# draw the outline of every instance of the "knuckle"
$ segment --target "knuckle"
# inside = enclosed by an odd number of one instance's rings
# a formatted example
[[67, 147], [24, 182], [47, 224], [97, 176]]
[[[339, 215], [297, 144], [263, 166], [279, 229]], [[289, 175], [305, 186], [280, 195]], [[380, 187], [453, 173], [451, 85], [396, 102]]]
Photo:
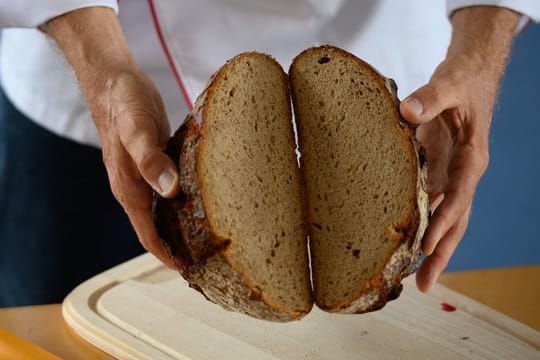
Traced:
[[103, 148], [102, 153], [102, 160], [106, 167], [107, 165], [107, 168], [112, 161], [112, 152], [105, 148]]
[[435, 83], [430, 83], [425, 86], [424, 89], [424, 94], [427, 99], [430, 103], [438, 104], [440, 103], [442, 98], [442, 94], [441, 87], [438, 82], [433, 82]]
[[142, 172], [147, 172], [148, 170], [156, 165], [156, 155], [154, 151], [150, 150], [148, 151], [142, 152], [142, 153], [138, 155], [136, 159], [134, 159], [137, 165], [138, 169]]
[[447, 265], [449, 261], [450, 255], [444, 250], [443, 250], [439, 247], [438, 246], [430, 257], [432, 258], [432, 262], [440, 269], [444, 269]]
[[489, 152], [487, 149], [483, 149], [479, 151], [478, 150], [479, 166], [480, 170], [481, 168], [482, 174], [484, 174], [488, 167], [490, 159]]
[[111, 191], [116, 200], [118, 201], [127, 213], [133, 212], [135, 208], [134, 203], [134, 197], [130, 195], [133, 189], [137, 189], [139, 185], [135, 179], [131, 179], [127, 174], [123, 173], [120, 169], [117, 169], [109, 172], [109, 180]]
[[110, 184], [111, 190], [113, 195], [120, 204], [124, 207], [126, 207], [126, 199], [119, 180], [117, 176], [113, 175], [109, 175], [110, 180]]

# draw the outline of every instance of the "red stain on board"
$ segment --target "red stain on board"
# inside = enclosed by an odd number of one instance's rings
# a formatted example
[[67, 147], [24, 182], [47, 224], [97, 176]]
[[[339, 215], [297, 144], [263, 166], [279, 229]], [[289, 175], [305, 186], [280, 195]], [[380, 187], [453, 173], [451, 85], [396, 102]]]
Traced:
[[446, 311], [447, 312], [454, 312], [456, 311], [456, 307], [447, 303], [443, 302], [441, 305], [442, 310]]

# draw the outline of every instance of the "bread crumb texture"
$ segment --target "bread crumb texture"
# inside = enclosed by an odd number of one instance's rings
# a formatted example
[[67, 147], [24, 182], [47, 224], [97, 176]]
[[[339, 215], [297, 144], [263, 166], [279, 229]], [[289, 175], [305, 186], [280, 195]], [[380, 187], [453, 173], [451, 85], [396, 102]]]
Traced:
[[348, 306], [364, 294], [366, 304], [354, 306], [365, 309], [381, 300], [373, 289], [382, 286], [382, 273], [392, 254], [402, 243], [404, 235], [415, 215], [418, 165], [413, 143], [409, 134], [400, 127], [397, 103], [387, 87], [385, 79], [368, 65], [344, 51], [329, 47], [309, 49], [298, 56], [293, 63], [290, 72], [293, 99], [299, 132], [302, 167], [306, 185], [316, 303], [325, 310], [338, 310]]
[[[312, 304], [307, 249], [307, 240], [303, 225], [302, 201], [299, 172], [294, 152], [295, 145], [292, 129], [292, 119], [286, 76], [280, 66], [269, 56], [256, 53], [247, 53], [232, 59], [222, 71], [218, 73], [208, 89], [202, 112], [202, 137], [197, 160], [197, 169], [202, 200], [210, 227], [217, 237], [230, 240], [230, 245], [222, 255], [250, 290], [249, 299], [267, 304], [272, 309], [291, 313], [295, 316], [310, 311]], [[207, 281], [218, 282], [220, 267], [216, 267]], [[207, 264], [204, 271], [211, 272], [212, 267]], [[224, 285], [232, 283], [224, 278]], [[262, 317], [268, 318], [268, 314], [261, 313]], [[238, 297], [233, 302], [240, 301]]]

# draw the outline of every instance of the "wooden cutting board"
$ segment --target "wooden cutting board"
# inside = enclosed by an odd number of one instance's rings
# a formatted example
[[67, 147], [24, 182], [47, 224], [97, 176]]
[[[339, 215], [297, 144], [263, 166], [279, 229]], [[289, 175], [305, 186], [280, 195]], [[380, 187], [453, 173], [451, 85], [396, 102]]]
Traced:
[[[342, 315], [325, 313], [315, 308], [309, 315], [299, 321], [284, 324], [265, 322], [227, 311], [205, 300], [200, 294], [189, 288], [177, 273], [164, 267], [150, 255], [146, 254], [105, 272], [82, 284], [67, 297], [63, 304], [63, 314], [69, 325], [84, 338], [96, 346], [121, 359], [398, 359], [540, 359], [540, 333], [500, 313], [440, 285], [436, 285], [429, 294], [422, 294], [416, 288], [412, 277], [404, 281], [404, 291], [398, 300], [391, 302], [378, 312], [361, 315]], [[454, 306], [456, 310], [451, 312], [443, 303]]]

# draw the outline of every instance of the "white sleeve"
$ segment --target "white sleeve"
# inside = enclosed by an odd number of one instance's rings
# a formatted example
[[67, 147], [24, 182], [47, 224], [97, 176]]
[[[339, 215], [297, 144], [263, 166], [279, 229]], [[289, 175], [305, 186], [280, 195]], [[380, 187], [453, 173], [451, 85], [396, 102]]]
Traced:
[[60, 15], [80, 8], [96, 6], [103, 6], [112, 8], [118, 13], [118, 0], [26, 0], [0, 0], [0, 28], [10, 27], [31, 28], [37, 27]]
[[479, 5], [496, 6], [504, 7], [513, 10], [526, 16], [536, 22], [540, 22], [540, 0], [447, 0], [447, 12], [449, 16], [456, 10], [459, 8]]

